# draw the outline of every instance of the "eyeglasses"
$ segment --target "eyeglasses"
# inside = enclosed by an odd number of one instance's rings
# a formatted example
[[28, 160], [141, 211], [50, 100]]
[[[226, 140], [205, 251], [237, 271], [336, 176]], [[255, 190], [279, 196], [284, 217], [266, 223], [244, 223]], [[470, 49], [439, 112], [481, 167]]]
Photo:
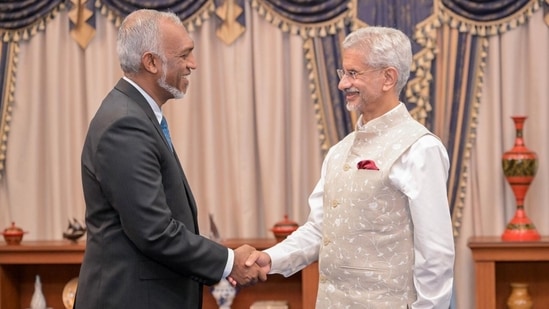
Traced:
[[382, 70], [380, 69], [374, 69], [362, 71], [357, 71], [353, 70], [347, 71], [343, 69], [337, 69], [336, 71], [339, 78], [341, 80], [346, 76], [348, 76], [352, 78], [354, 80], [356, 80], [358, 75], [361, 75], [369, 72]]

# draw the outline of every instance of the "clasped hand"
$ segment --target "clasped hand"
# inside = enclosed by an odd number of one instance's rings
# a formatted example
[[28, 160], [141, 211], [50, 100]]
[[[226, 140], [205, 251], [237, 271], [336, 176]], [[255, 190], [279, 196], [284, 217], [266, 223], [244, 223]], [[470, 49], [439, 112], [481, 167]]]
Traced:
[[267, 274], [270, 269], [270, 257], [267, 265], [263, 265], [261, 264], [264, 260], [263, 254], [267, 256], [266, 254], [258, 251], [254, 248], [248, 245], [243, 245], [234, 250], [234, 263], [232, 271], [227, 279], [234, 286], [238, 285], [241, 286], [250, 286], [255, 284], [259, 281], [263, 282], [267, 280]]

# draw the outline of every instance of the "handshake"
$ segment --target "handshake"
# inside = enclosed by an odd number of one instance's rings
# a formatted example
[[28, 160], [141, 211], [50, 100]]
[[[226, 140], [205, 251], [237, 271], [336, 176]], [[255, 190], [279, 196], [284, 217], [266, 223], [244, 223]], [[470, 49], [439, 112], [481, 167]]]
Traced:
[[227, 279], [233, 286], [242, 286], [242, 287], [254, 285], [259, 281], [263, 282], [267, 280], [267, 275], [271, 268], [271, 259], [269, 255], [254, 248], [248, 245], [243, 245], [234, 250], [234, 261], [233, 268]]

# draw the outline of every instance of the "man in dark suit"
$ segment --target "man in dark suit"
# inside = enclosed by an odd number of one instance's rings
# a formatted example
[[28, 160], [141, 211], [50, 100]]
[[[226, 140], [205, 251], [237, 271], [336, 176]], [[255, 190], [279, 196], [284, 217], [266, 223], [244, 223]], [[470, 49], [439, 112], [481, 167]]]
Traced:
[[151, 10], [138, 10], [127, 16], [119, 28], [117, 49], [124, 76], [103, 101], [89, 127], [81, 158], [83, 187], [86, 204], [87, 243], [79, 278], [75, 309], [201, 308], [203, 284], [212, 285], [229, 276], [243, 286], [266, 280], [266, 276], [257, 266], [245, 267], [245, 260], [255, 249], [246, 245], [233, 250], [199, 235], [197, 220], [197, 208], [190, 188], [170, 139], [161, 126], [164, 122], [161, 106], [170, 99], [183, 97], [188, 85], [188, 76], [196, 67], [193, 51], [194, 44], [178, 17], [171, 13], [163, 13]]

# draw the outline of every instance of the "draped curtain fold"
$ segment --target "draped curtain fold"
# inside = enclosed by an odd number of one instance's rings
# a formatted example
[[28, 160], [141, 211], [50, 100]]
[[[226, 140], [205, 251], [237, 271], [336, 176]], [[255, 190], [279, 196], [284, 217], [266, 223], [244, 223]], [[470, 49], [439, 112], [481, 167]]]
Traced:
[[153, 9], [161, 11], [170, 11], [178, 15], [185, 25], [188, 31], [192, 32], [206, 20], [209, 18], [215, 7], [213, 0], [182, 0], [178, 1], [170, 0], [156, 0], [142, 1], [120, 0], [99, 0], [96, 5], [104, 15], [114, 22], [117, 27], [120, 24], [123, 18], [133, 11], [144, 8]]
[[15, 82], [15, 70], [17, 50], [17, 43], [6, 43], [2, 42], [0, 46], [0, 125], [0, 179], [1, 181], [4, 169], [4, 163], [6, 159], [7, 146], [9, 127], [9, 123], [11, 119], [11, 106], [14, 100]]
[[309, 73], [309, 84], [315, 110], [320, 139], [320, 149], [323, 154], [334, 144], [352, 129], [352, 116], [346, 112], [343, 97], [337, 89], [338, 78], [336, 72], [336, 68], [340, 67], [339, 43], [343, 39], [353, 14], [356, 10], [357, 1], [343, 0], [331, 0], [327, 1], [321, 0], [304, 1], [288, 0], [252, 0], [252, 6], [269, 22], [283, 31], [302, 36], [305, 40], [304, 45], [304, 55]]
[[434, 60], [434, 82], [428, 86], [433, 88], [435, 100], [441, 103], [441, 108], [434, 110], [432, 119], [434, 132], [442, 138], [448, 149], [451, 164], [448, 187], [448, 193], [452, 216], [455, 236], [459, 236], [463, 207], [465, 202], [467, 177], [470, 173], [467, 164], [476, 133], [479, 100], [482, 92], [483, 68], [486, 64], [487, 36], [499, 34], [525, 23], [535, 10], [540, 9], [540, 0], [490, 0], [439, 0], [435, 3], [437, 7], [435, 16], [419, 26], [415, 36], [425, 42], [430, 40], [423, 34], [435, 32], [437, 47], [432, 46], [433, 50], [441, 51]]
[[282, 0], [256, 0], [256, 3], [264, 5], [274, 12], [278, 13], [281, 17], [294, 23], [310, 24], [321, 23], [331, 20], [346, 11], [349, 0], [312, 0], [308, 1]]
[[2, 179], [6, 157], [7, 146], [9, 130], [10, 115], [13, 102], [13, 93], [15, 89], [15, 80], [17, 64], [17, 60], [18, 42], [23, 39], [28, 39], [33, 36], [36, 32], [45, 28], [47, 21], [55, 17], [56, 13], [63, 7], [63, 0], [43, 0], [39, 1], [27, 0], [25, 1], [11, 1], [7, 3], [0, 3], [0, 35], [1, 39], [0, 46], [0, 149], [0, 179]]
[[0, 33], [3, 42], [14, 41], [21, 39], [27, 39], [38, 30], [42, 30], [45, 26], [47, 20], [55, 17], [55, 12], [61, 8], [66, 0], [26, 0], [22, 1], [18, 1], [0, 2]]
[[458, 16], [477, 22], [489, 22], [494, 21], [501, 25], [502, 19], [503, 19], [514, 14], [520, 10], [531, 1], [529, 0], [487, 0], [489, 1], [481, 0], [442, 0], [443, 5]]

